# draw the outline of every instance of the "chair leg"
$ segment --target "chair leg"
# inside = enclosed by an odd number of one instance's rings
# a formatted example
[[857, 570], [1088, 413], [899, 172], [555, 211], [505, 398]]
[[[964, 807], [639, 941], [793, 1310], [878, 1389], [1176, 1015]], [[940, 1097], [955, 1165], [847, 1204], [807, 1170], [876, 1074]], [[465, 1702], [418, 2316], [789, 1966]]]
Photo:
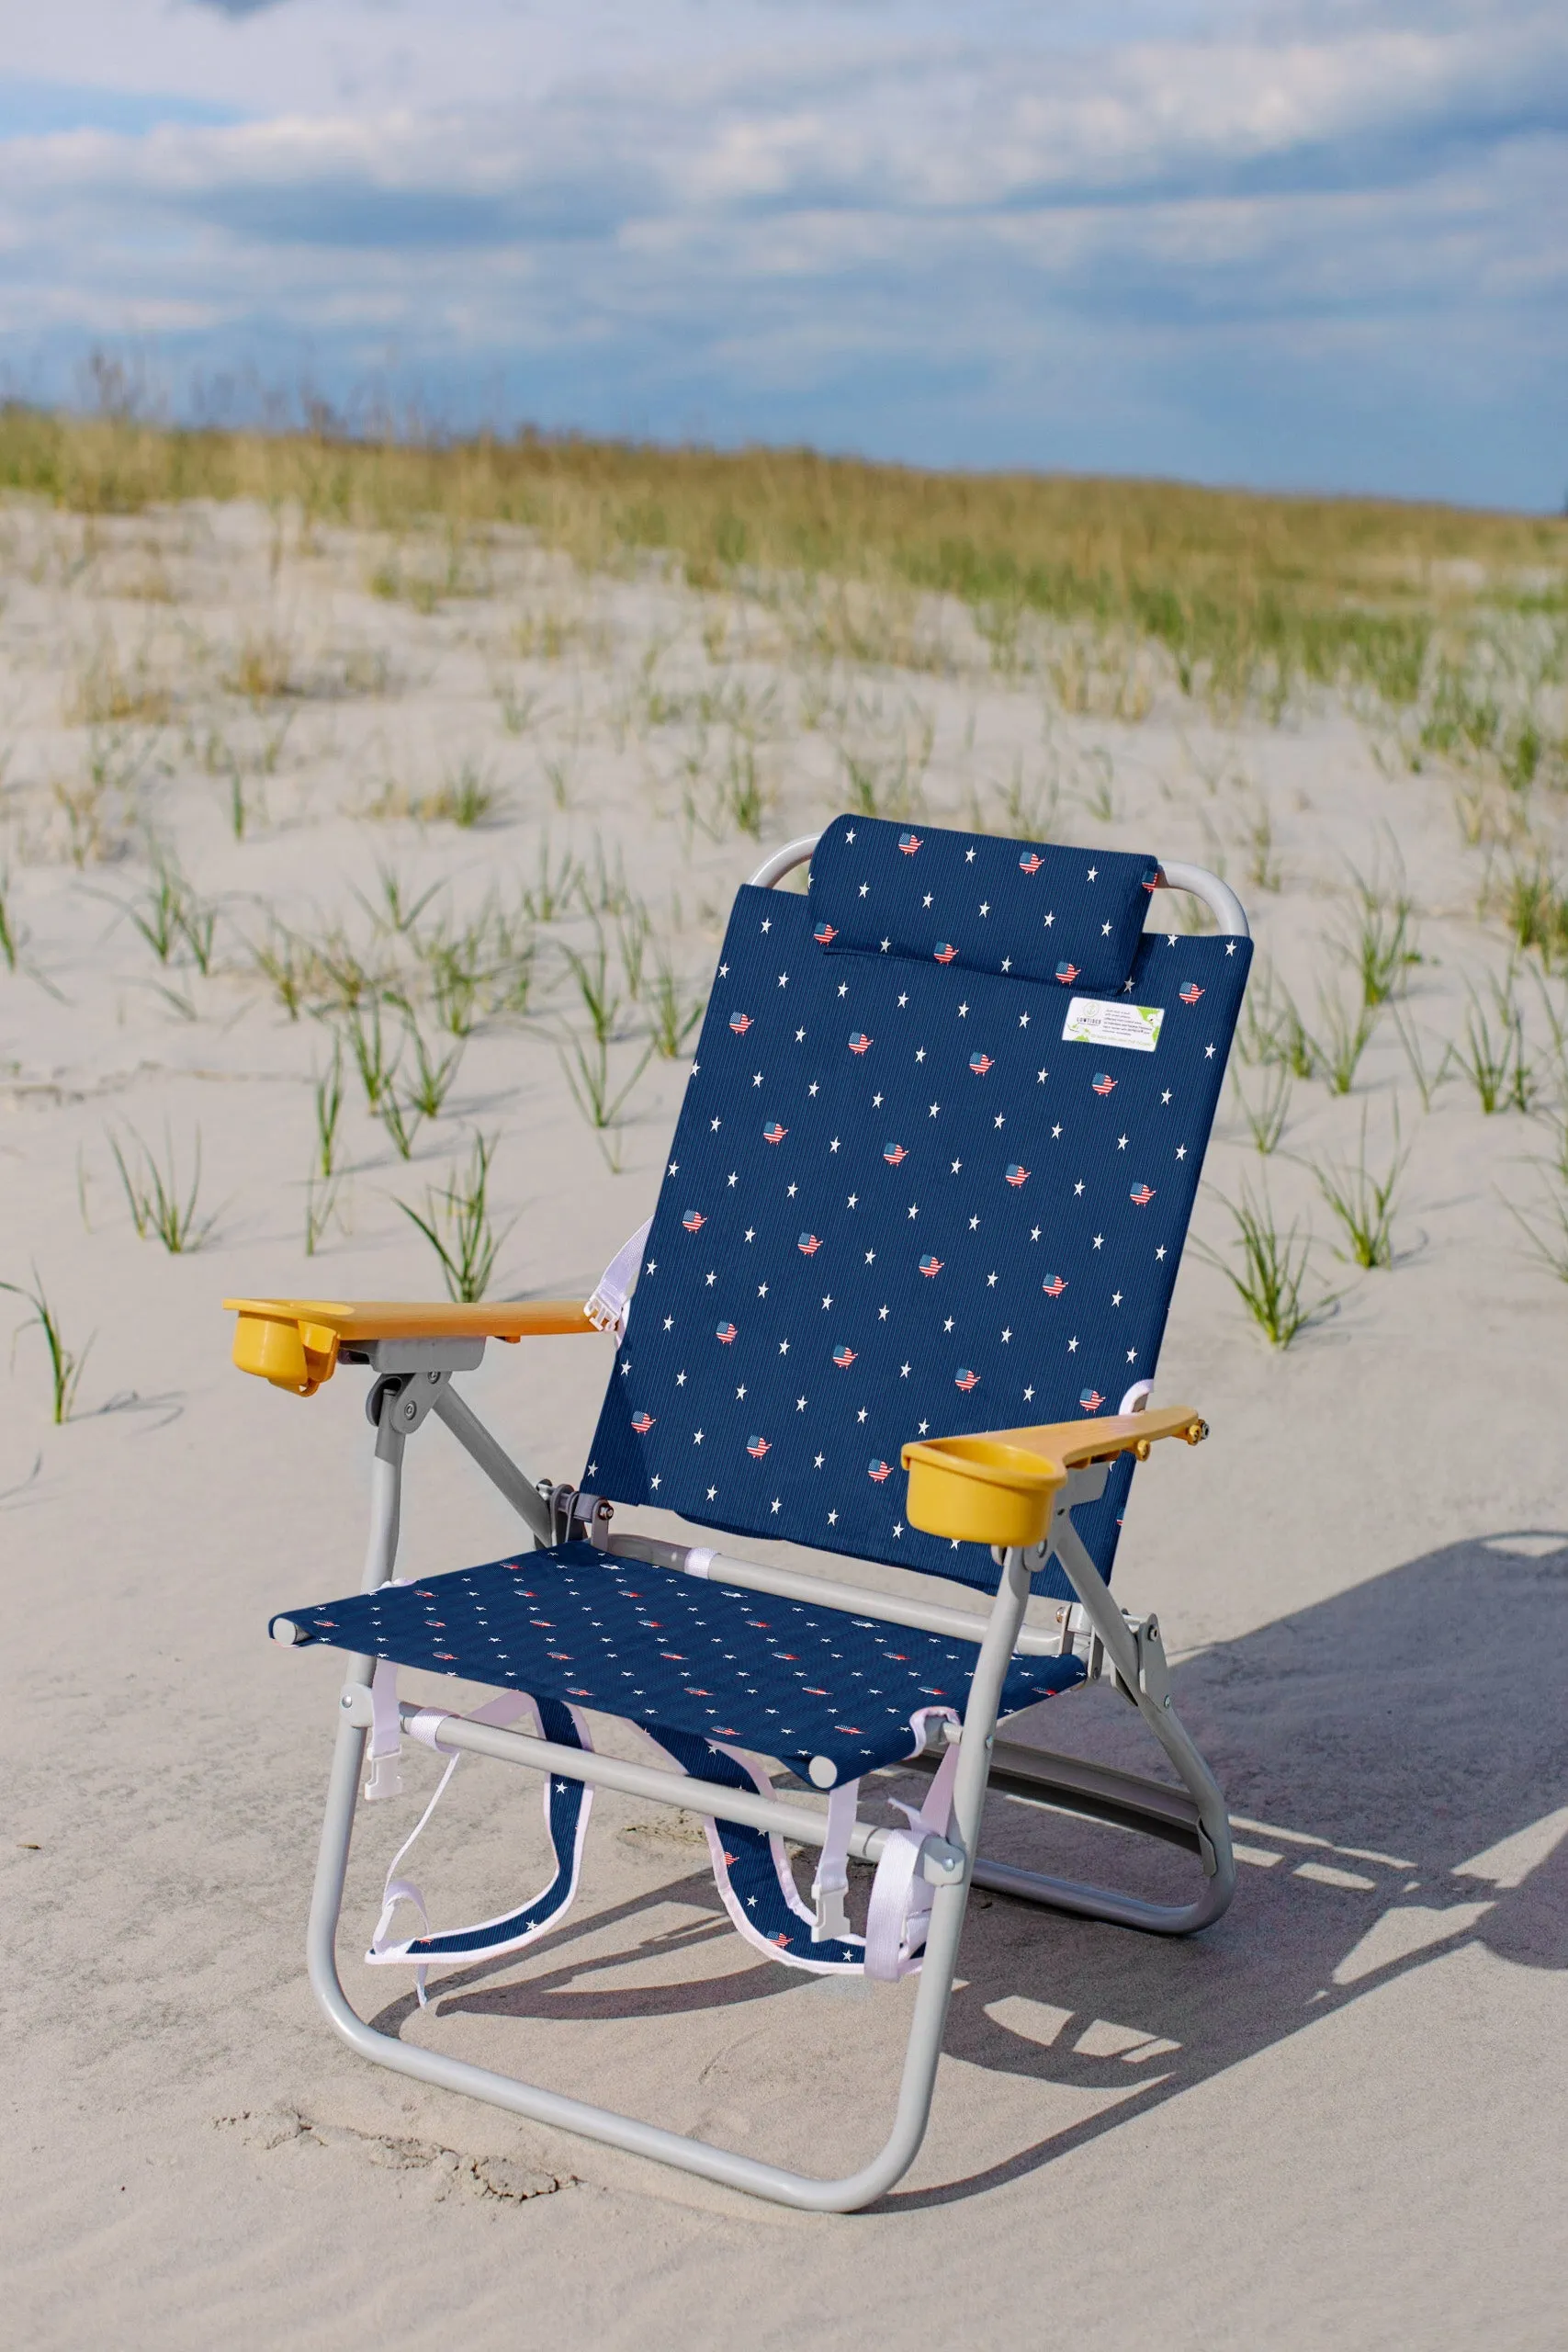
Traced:
[[[767, 2164], [387, 2035], [365, 2022], [350, 2005], [338, 1973], [335, 1945], [367, 1734], [340, 1716], [308, 1928], [309, 1974], [316, 1998], [332, 2025], [357, 2053], [400, 2075], [486, 2101], [503, 2109], [807, 2211], [851, 2211], [868, 2204], [899, 2180], [918, 2153], [927, 2126], [968, 1892], [966, 1882], [936, 1889], [892, 2132], [880, 2153], [858, 2171], [837, 2179], [824, 2179]], [[350, 1665], [350, 1682], [368, 1682], [371, 1662], [355, 1658]]]

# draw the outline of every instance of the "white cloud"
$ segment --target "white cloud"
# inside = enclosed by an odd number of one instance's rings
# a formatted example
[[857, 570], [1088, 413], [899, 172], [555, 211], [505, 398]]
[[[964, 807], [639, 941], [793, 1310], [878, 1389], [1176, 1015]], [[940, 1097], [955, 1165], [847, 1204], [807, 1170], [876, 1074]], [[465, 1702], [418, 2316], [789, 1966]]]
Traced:
[[[1161, 38], [1081, 38], [1088, 19], [975, 3], [955, 42], [953, 14], [914, 6], [737, 8], [725, 17], [722, 53], [695, 54], [691, 7], [642, 10], [636, 71], [585, 68], [592, 30], [629, 20], [610, 0], [577, 17], [577, 51], [558, 45], [544, 96], [510, 70], [517, 30], [539, 17], [491, 3], [498, 62], [485, 95], [472, 58], [422, 102], [388, 102], [385, 75], [367, 73], [368, 98], [330, 94], [241, 121], [0, 138], [0, 330], [49, 377], [88, 338], [157, 332], [167, 367], [308, 364], [328, 383], [415, 376], [459, 415], [497, 398], [558, 423], [819, 435], [892, 454], [1119, 465], [1553, 502], [1561, 493], [1568, 183], [1568, 19], [1533, 7], [1384, 11], [1300, 8]], [[232, 23], [207, 14], [201, 39], [244, 46], [367, 20], [345, 0], [294, 5]], [[393, 40], [417, 53], [435, 20], [423, 5], [391, 12]], [[205, 64], [204, 102], [224, 96]]]

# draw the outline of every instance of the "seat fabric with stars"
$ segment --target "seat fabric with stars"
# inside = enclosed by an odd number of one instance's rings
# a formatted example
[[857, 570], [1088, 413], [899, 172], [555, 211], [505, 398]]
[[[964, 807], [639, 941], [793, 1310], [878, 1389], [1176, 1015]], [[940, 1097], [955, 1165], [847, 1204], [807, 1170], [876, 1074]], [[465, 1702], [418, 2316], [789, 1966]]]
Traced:
[[[995, 1589], [997, 1570], [987, 1551], [925, 1534], [908, 1525], [899, 1451], [906, 1441], [1113, 1413], [1129, 1388], [1152, 1376], [1252, 951], [1247, 940], [1144, 932], [1155, 860], [840, 819], [818, 848], [807, 897], [746, 888], [735, 904], [633, 1304], [581, 1483], [613, 1500], [661, 1507], [725, 1532], [790, 1540]], [[1158, 1008], [1155, 1049], [1063, 1038], [1086, 969], [1102, 979], [1098, 1004]], [[1103, 1573], [1111, 1571], [1131, 1462], [1075, 1520]], [[1033, 942], [1030, 978], [989, 968], [998, 939]], [[916, 953], [910, 897], [922, 873], [934, 885], [924, 922], [931, 945]], [[1125, 958], [1107, 971], [1103, 924]], [[1054, 1568], [1037, 1589], [1068, 1592]]]

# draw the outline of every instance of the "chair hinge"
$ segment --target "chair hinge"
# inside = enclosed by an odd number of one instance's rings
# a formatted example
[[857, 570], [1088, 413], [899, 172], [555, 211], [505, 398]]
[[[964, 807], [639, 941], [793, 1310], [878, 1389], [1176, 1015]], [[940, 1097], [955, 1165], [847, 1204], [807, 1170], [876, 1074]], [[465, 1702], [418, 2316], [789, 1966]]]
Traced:
[[557, 1545], [584, 1540], [603, 1549], [613, 1514], [613, 1506], [605, 1499], [563, 1483], [547, 1488], [540, 1483], [551, 1513], [552, 1543]]

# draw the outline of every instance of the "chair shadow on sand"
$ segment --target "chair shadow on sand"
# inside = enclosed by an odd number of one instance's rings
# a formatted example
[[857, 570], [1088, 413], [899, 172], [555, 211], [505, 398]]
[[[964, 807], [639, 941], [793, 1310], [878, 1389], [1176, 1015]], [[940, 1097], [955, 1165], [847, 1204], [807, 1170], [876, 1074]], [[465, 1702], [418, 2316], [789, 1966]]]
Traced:
[[[973, 1895], [944, 2044], [948, 2055], [983, 2069], [1050, 2082], [1097, 2098], [1096, 2110], [978, 2175], [882, 2200], [903, 2211], [965, 2197], [1029, 2170], [1210, 2078], [1439, 1955], [1473, 1942], [1521, 1967], [1568, 1967], [1568, 1737], [1561, 1664], [1568, 1650], [1568, 1534], [1523, 1530], [1453, 1544], [1191, 1658], [1172, 1672], [1177, 1705], [1224, 1787], [1235, 1824], [1240, 1881], [1232, 1910], [1205, 1934], [1180, 1942], [1068, 1918], [996, 1894]], [[528, 1974], [496, 1983], [504, 1962], [446, 1979], [431, 1996], [434, 2008], [525, 2020], [700, 2013], [801, 1993], [799, 1977], [765, 1962], [726, 1975], [628, 1988], [593, 1984], [597, 1971], [658, 1954], [662, 1964], [729, 1934], [705, 1871], [583, 1918], [530, 1955]], [[1081, 1877], [1126, 1879], [1134, 1842], [1113, 1829], [993, 1796], [987, 1811], [987, 1853]], [[1104, 1690], [1015, 1718], [1008, 1732], [1147, 1770], [1152, 1751], [1129, 1711]], [[570, 1947], [672, 1900], [707, 1913], [606, 1960], [570, 1957]], [[1174, 1896], [1191, 1860], [1137, 1839], [1145, 1891]], [[396, 2033], [414, 2010], [412, 1994], [388, 2004], [374, 2022]], [[890, 1775], [869, 1788], [870, 1798], [902, 1786]]]

